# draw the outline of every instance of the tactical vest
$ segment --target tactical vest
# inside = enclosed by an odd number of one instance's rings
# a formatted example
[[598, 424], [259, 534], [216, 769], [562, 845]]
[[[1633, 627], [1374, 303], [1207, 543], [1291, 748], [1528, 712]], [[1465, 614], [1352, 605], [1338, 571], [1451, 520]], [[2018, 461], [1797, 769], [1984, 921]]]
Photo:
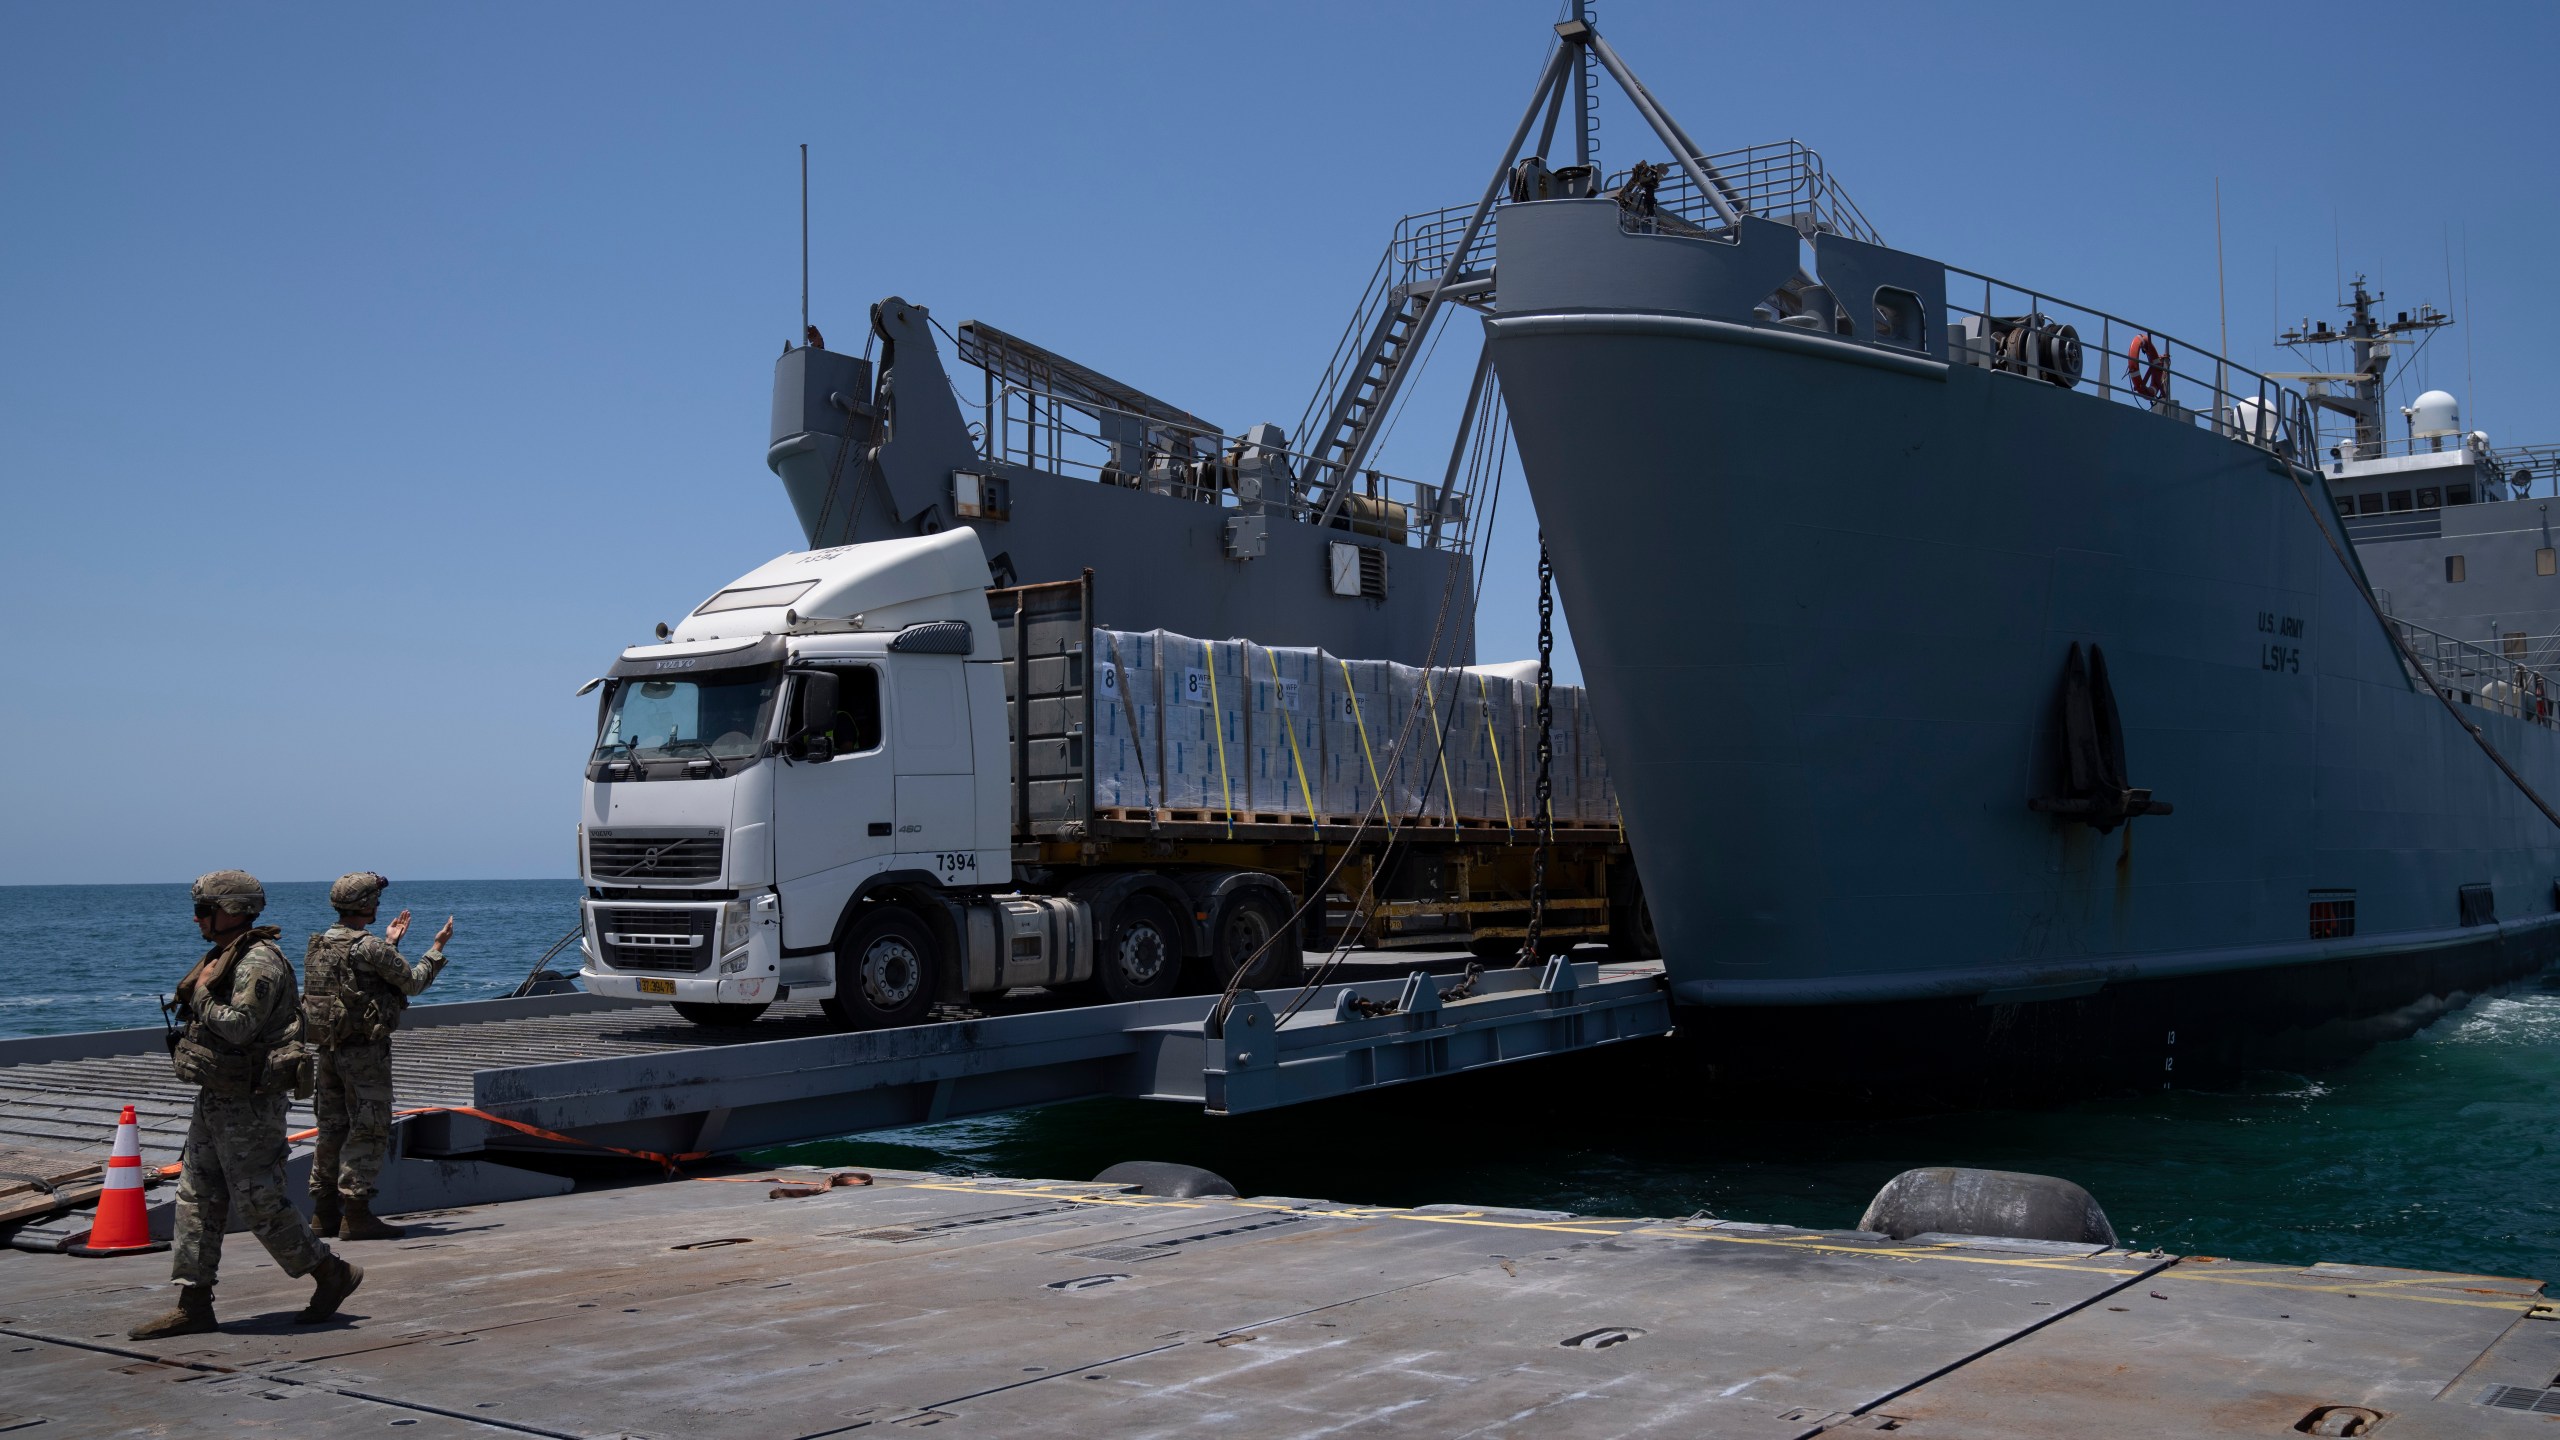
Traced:
[[[242, 937], [229, 964], [188, 998], [193, 1010], [171, 1056], [178, 1079], [220, 1093], [234, 1095], [292, 1094], [306, 1097], [310, 1091], [310, 1056], [304, 1043], [301, 1009], [292, 1002], [294, 979], [292, 967], [274, 941], [281, 935], [275, 927], [261, 925]], [[200, 1016], [205, 1003], [230, 1003], [241, 967], [260, 949], [268, 950], [284, 973], [282, 995], [255, 1035], [243, 1044], [224, 1038]]]
[[397, 1028], [408, 997], [378, 978], [358, 971], [353, 962], [357, 946], [369, 937], [363, 932], [340, 927], [311, 935], [306, 954], [304, 1008], [306, 1034], [314, 1044], [328, 1048], [384, 1042]]

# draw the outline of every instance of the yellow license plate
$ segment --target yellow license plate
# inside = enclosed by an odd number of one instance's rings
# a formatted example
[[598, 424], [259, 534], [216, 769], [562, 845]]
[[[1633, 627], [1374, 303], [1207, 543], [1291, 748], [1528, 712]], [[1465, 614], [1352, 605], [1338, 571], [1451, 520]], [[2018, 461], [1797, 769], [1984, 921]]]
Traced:
[[643, 978], [636, 982], [641, 993], [652, 995], [673, 996], [676, 992], [675, 984], [672, 980]]

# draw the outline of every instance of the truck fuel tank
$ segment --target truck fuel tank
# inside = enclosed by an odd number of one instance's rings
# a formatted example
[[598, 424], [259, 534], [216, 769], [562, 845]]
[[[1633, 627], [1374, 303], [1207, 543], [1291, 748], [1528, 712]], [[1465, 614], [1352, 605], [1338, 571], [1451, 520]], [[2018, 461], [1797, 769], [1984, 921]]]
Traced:
[[1081, 900], [1036, 894], [969, 898], [960, 902], [965, 960], [965, 990], [972, 994], [997, 993], [1014, 987], [1061, 985], [1089, 979], [1095, 971], [1091, 912]]

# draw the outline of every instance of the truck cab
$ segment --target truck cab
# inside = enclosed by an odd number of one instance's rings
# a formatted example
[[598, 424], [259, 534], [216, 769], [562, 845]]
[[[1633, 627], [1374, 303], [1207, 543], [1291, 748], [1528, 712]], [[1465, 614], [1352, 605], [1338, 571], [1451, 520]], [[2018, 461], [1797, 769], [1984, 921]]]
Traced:
[[583, 783], [579, 849], [586, 896], [583, 981], [596, 993], [668, 999], [700, 1021], [746, 1021], [786, 993], [826, 1001], [856, 1022], [891, 1023], [917, 1017], [950, 986], [923, 948], [966, 937], [896, 935], [876, 947], [864, 994], [839, 996], [836, 950], [858, 901], [888, 891], [999, 892], [1010, 888], [1010, 753], [999, 641], [986, 598], [987, 564], [974, 532], [958, 531], [784, 555], [725, 586], [654, 643], [624, 651], [600, 685], [598, 733]]

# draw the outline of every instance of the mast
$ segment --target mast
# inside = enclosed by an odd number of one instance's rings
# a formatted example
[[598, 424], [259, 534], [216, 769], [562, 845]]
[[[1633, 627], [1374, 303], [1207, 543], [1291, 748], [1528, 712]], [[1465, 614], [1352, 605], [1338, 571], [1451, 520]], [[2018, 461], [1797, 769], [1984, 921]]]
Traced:
[[[2451, 317], [2426, 304], [2384, 322], [2374, 308], [2385, 298], [2380, 291], [2368, 293], [2366, 277], [2359, 273], [2352, 284], [2352, 298], [2340, 306], [2350, 313], [2346, 327], [2333, 330], [2326, 321], [2296, 327], [2277, 336], [2277, 343], [2287, 346], [2346, 344], [2351, 368], [2341, 372], [2299, 372], [2271, 377], [2305, 380], [2310, 402], [2321, 409], [2349, 417], [2355, 429], [2346, 459], [2372, 459], [2384, 456], [2388, 437], [2383, 415], [2390, 357], [2400, 336], [2430, 331], [2452, 323]], [[2345, 386], [2344, 394], [2330, 393], [2332, 383]]]

